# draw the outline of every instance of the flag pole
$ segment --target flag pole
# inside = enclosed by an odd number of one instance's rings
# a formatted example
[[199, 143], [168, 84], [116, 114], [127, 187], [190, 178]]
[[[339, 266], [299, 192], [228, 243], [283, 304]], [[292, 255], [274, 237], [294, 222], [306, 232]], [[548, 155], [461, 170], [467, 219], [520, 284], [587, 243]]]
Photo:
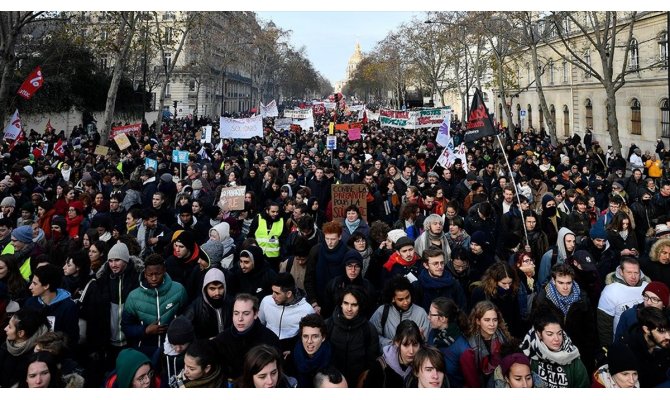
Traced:
[[525, 219], [523, 213], [521, 210], [521, 205], [518, 188], [517, 187], [505, 150], [500, 138], [500, 135], [496, 135], [499, 144], [509, 172], [510, 178], [514, 187], [514, 193], [516, 194], [517, 202], [517, 206], [521, 212], [522, 224], [527, 245], [529, 245], [528, 236], [527, 230], [525, 224]]

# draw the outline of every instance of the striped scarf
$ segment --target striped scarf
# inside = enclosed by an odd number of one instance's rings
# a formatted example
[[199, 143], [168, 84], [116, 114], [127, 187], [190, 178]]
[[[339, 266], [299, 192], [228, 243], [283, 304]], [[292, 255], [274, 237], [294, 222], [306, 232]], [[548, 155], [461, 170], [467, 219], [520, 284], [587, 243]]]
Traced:
[[567, 316], [567, 314], [571, 305], [576, 302], [580, 300], [581, 290], [577, 282], [573, 281], [573, 285], [572, 290], [568, 296], [562, 296], [557, 290], [552, 279], [545, 287], [545, 291], [548, 299], [553, 303], [560, 309], [563, 314]]

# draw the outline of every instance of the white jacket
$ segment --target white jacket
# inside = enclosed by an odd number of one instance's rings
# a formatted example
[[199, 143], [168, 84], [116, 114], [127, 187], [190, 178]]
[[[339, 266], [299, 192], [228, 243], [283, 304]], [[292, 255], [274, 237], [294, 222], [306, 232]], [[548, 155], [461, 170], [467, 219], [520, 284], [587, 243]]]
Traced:
[[298, 334], [300, 320], [305, 316], [316, 312], [315, 311], [298, 288], [299, 298], [295, 302], [289, 305], [277, 305], [270, 294], [265, 296], [261, 302], [259, 312], [259, 319], [266, 327], [274, 332], [280, 340], [292, 338]]

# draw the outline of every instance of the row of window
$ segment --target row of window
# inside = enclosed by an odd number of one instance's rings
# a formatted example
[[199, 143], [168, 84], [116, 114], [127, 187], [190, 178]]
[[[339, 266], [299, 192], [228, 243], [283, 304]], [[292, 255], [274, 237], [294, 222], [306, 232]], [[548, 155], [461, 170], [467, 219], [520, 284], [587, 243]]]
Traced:
[[[664, 31], [657, 36], [659, 66], [668, 68], [668, 33]], [[628, 69], [632, 71], [639, 71], [640, 67], [640, 63], [639, 44], [637, 38], [632, 38], [629, 44]], [[554, 60], [550, 59], [547, 65], [548, 80], [549, 84], [556, 84], [556, 70]], [[568, 83], [569, 69], [567, 61], [562, 61], [562, 83]], [[528, 86], [534, 81], [534, 73], [532, 76], [530, 63], [526, 63], [526, 73]], [[583, 54], [584, 63], [591, 66], [591, 49], [586, 49]], [[585, 71], [584, 79], [590, 78], [591, 74]], [[520, 71], [517, 71], [517, 81], [520, 82]]]
[[[635, 98], [630, 102], [630, 119], [631, 127], [630, 134], [637, 135], [641, 135], [641, 105], [639, 100]], [[665, 138], [670, 137], [670, 101], [666, 98], [661, 101], [660, 108], [660, 120], [661, 136]], [[585, 103], [585, 127], [593, 131], [593, 105], [591, 100], [587, 99]], [[568, 106], [564, 104], [563, 109], [563, 132], [564, 136], [571, 136], [570, 125], [570, 112]], [[529, 128], [533, 126], [533, 111], [532, 107], [530, 104], [527, 105], [526, 116]], [[521, 116], [521, 104], [516, 105], [517, 124], [522, 127]], [[556, 112], [555, 107], [552, 103], [549, 108], [551, 120], [556, 124]], [[544, 115], [540, 107], [539, 114], [539, 123], [540, 127], [544, 127]], [[503, 115], [502, 104], [499, 104], [498, 111], [499, 116]], [[605, 121], [604, 127], [607, 127], [607, 113], [604, 113]]]

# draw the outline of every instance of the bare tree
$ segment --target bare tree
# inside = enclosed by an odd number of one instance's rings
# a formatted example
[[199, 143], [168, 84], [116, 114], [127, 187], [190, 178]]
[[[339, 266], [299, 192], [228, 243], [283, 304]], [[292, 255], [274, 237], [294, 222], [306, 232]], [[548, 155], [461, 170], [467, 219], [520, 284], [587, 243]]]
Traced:
[[[636, 12], [600, 11], [586, 11], [584, 12], [555, 12], [548, 16], [545, 23], [551, 24], [555, 35], [544, 40], [546, 44], [564, 60], [600, 82], [606, 92], [606, 102], [607, 124], [612, 143], [613, 150], [621, 155], [621, 143], [619, 138], [618, 121], [616, 110], [616, 92], [625, 85], [627, 75], [638, 72], [637, 66], [628, 66], [631, 40], [633, 36], [633, 30], [638, 14]], [[596, 68], [591, 62], [590, 52], [592, 48], [596, 54], [601, 68]], [[572, 32], [567, 25], [573, 25], [577, 27], [577, 32]], [[622, 57], [614, 57], [619, 54], [623, 49]]]
[[111, 82], [108, 91], [105, 109], [101, 125], [99, 130], [101, 139], [103, 145], [107, 143], [111, 127], [111, 123], [114, 113], [117, 94], [119, 85], [123, 75], [130, 47], [132, 43], [140, 13], [132, 11], [114, 13], [118, 30], [112, 48], [113, 59], [114, 63]]

